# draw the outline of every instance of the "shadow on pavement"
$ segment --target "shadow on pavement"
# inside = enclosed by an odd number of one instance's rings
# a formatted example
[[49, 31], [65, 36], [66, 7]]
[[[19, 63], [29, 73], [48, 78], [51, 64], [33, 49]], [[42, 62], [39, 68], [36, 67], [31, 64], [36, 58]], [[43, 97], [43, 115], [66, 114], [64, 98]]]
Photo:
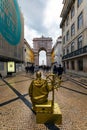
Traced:
[[50, 130], [61, 130], [54, 124], [45, 124], [46, 127]]

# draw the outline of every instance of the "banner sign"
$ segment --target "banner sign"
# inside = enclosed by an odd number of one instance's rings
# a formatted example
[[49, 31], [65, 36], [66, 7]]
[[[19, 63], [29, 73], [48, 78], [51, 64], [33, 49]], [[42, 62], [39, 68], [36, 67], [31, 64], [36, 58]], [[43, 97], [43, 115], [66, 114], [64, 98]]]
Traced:
[[17, 1], [18, 0], [0, 0], [0, 32], [7, 42], [12, 45], [16, 45], [20, 42], [21, 34], [21, 25], [20, 12], [19, 7]]

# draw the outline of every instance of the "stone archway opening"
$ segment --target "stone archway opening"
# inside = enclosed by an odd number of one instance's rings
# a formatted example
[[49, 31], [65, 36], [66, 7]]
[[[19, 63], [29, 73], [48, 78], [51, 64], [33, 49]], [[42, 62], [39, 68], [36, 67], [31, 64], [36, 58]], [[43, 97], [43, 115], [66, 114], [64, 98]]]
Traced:
[[45, 50], [41, 50], [40, 52], [39, 50], [39, 66], [43, 66], [48, 64], [47, 63], [46, 57], [47, 59], [46, 55], [46, 51]]

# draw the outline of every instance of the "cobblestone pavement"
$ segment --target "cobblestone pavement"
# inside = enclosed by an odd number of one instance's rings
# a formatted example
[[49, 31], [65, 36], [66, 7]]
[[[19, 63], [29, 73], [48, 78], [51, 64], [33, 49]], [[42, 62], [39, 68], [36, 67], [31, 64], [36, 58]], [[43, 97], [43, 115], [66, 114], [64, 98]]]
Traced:
[[[0, 130], [87, 130], [87, 95], [86, 95], [65, 89], [61, 87], [58, 92], [56, 90], [55, 93], [55, 103], [56, 101], [59, 105], [62, 113], [63, 120], [62, 122], [63, 122], [61, 126], [54, 125], [48, 125], [48, 126], [44, 124], [36, 124], [36, 120], [35, 115], [32, 111], [31, 108], [31, 103], [30, 99], [28, 95], [28, 91], [29, 85], [32, 79], [31, 79], [29, 74], [22, 74], [12, 77], [4, 79], [9, 83], [9, 86], [1, 80], [0, 81], [0, 107]], [[64, 86], [68, 86], [72, 88], [73, 88], [73, 84], [76, 88], [75, 84], [67, 82], [63, 82], [62, 85]]]

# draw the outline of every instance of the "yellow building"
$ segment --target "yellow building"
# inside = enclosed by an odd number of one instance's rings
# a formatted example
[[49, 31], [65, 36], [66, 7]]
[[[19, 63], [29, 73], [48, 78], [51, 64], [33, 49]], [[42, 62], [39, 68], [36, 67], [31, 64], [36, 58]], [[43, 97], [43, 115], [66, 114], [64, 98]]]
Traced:
[[53, 65], [55, 61], [54, 57], [55, 58], [54, 48], [53, 47], [51, 54], [51, 62]]
[[28, 42], [24, 39], [24, 60], [25, 66], [29, 65], [34, 64], [34, 55], [33, 51]]

